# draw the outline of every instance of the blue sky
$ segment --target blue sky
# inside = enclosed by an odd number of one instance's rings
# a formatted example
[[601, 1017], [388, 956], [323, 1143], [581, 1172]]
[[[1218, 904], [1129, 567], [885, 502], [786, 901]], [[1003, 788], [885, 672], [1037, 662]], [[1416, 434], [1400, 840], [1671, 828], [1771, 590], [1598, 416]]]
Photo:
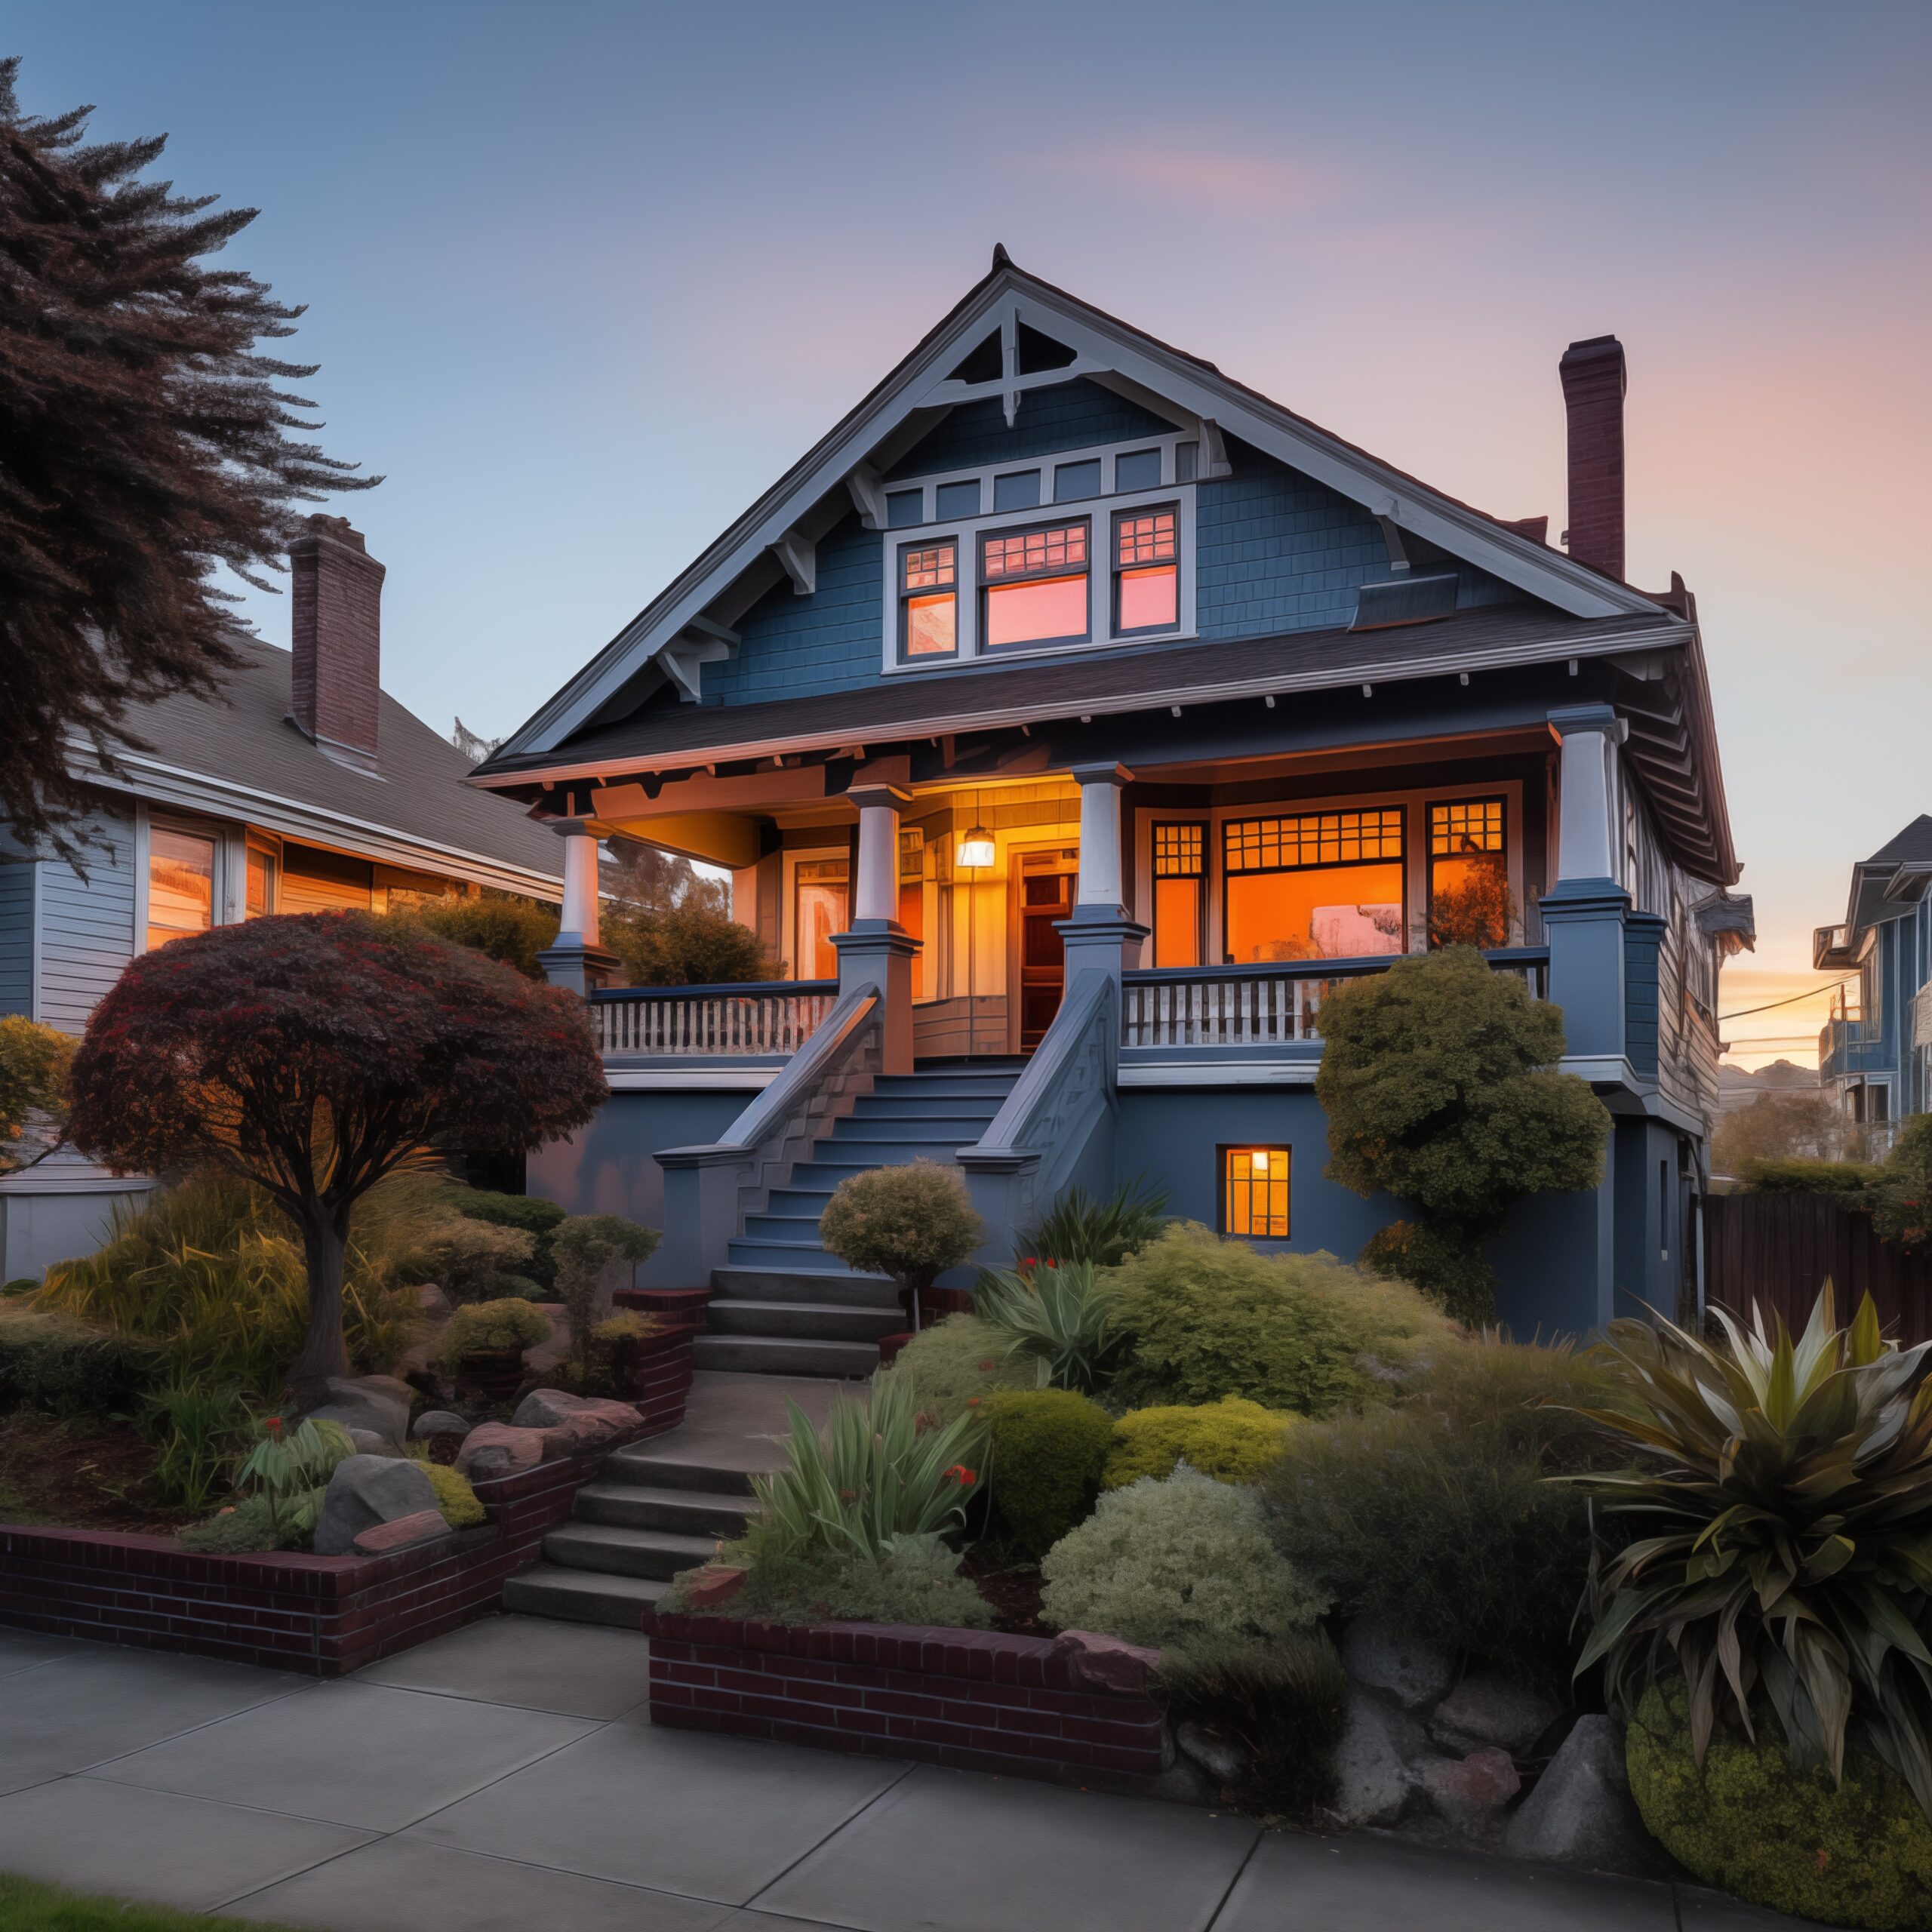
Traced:
[[[96, 102], [100, 134], [169, 133], [165, 170], [183, 186], [263, 210], [232, 254], [310, 312], [297, 338], [333, 448], [389, 478], [346, 509], [386, 564], [385, 683], [429, 721], [509, 730], [838, 417], [984, 269], [992, 245], [1457, 495], [1503, 515], [1563, 515], [1558, 354], [1571, 338], [1615, 331], [1629, 353], [1632, 579], [1660, 586], [1678, 568], [1700, 596], [1738, 842], [1764, 934], [1758, 959], [1726, 972], [1727, 1008], [1808, 985], [1807, 931], [1842, 909], [1847, 866], [1932, 803], [1925, 778], [1932, 668], [1920, 563], [1932, 521], [1926, 335], [1932, 273], [1932, 8], [1922, 5], [1383, 5], [629, 6], [105, 5], [69, 0], [8, 10], [30, 109]], [[1816, 1028], [1809, 1005], [1732, 1029], [1774, 1042]], [[251, 614], [285, 642], [286, 599], [254, 599]]]

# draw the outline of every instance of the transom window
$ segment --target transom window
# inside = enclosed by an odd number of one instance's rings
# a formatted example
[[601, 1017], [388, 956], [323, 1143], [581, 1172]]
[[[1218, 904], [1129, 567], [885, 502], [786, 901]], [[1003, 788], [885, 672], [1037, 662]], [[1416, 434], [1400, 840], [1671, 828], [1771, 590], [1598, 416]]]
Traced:
[[1402, 808], [1392, 807], [1229, 821], [1223, 828], [1224, 946], [1229, 964], [1397, 954], [1406, 949], [1406, 900]]
[[1088, 524], [1084, 520], [1012, 534], [981, 537], [980, 555], [983, 645], [988, 649], [1084, 641], [1089, 634]]
[[957, 649], [956, 545], [949, 542], [901, 551], [900, 651], [906, 659], [953, 655]]

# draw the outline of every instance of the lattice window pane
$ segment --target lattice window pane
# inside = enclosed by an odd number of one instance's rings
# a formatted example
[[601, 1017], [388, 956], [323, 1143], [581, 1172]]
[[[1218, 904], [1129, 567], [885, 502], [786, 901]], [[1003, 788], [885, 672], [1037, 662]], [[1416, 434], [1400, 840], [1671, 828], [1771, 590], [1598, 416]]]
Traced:
[[1435, 857], [1482, 852], [1500, 853], [1505, 851], [1504, 804], [1500, 798], [1436, 804], [1430, 807], [1430, 852]]
[[982, 573], [987, 581], [1045, 571], [1057, 571], [1084, 566], [1088, 559], [1088, 529], [1084, 522], [984, 540]]
[[1226, 869], [1232, 873], [1400, 860], [1403, 854], [1403, 814], [1400, 807], [1229, 822], [1224, 829], [1224, 857]]
[[1204, 826], [1196, 822], [1157, 824], [1154, 829], [1154, 866], [1156, 877], [1198, 877], [1203, 872], [1204, 854]]

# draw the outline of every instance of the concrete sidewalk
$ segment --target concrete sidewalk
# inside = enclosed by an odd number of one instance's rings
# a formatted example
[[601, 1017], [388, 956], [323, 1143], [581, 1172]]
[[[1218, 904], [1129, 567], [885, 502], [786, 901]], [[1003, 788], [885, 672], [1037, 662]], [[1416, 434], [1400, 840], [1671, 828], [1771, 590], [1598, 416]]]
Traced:
[[1378, 1834], [1333, 1839], [1260, 1830], [1239, 1817], [965, 1774], [652, 1728], [647, 1721], [645, 1640], [625, 1631], [501, 1617], [475, 1625], [338, 1683], [0, 1630], [0, 1869], [95, 1891], [348, 1932], [801, 1932], [808, 1926], [876, 1932], [1744, 1932], [1795, 1924], [1700, 1892], [1430, 1850]]

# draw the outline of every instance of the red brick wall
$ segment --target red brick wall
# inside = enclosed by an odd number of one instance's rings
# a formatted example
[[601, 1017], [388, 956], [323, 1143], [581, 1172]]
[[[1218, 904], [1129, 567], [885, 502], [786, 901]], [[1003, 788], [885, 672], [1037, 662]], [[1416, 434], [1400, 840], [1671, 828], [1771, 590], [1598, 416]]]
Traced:
[[1567, 421], [1567, 550], [1571, 557], [1622, 580], [1626, 574], [1626, 490], [1624, 425], [1626, 363], [1623, 348], [1613, 336], [1571, 343], [1558, 365]]
[[652, 1722], [1066, 1782], [1134, 1785], [1158, 1777], [1168, 1761], [1162, 1712], [1147, 1694], [1098, 1688], [1081, 1678], [1066, 1647], [1051, 1640], [958, 1629], [852, 1624], [791, 1627], [721, 1617], [654, 1613], [644, 1620], [651, 1644], [651, 1704]]
[[343, 518], [317, 515], [307, 518], [307, 529], [290, 544], [292, 637], [291, 709], [301, 728], [309, 735], [377, 755], [380, 706], [380, 600], [386, 567], [367, 555], [363, 537]]

